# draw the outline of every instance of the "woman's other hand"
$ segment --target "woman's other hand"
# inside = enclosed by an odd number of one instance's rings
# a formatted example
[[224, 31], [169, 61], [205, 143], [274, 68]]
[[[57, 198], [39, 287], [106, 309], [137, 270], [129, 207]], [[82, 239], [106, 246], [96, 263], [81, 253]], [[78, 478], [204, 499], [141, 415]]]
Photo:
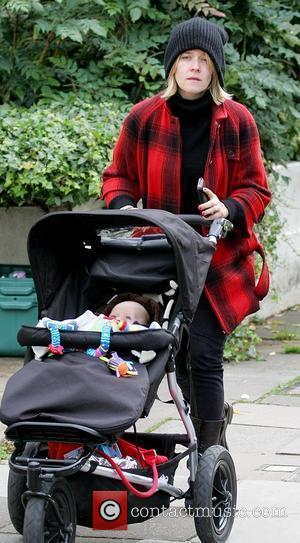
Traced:
[[207, 188], [202, 188], [209, 200], [208, 201], [198, 206], [198, 209], [201, 215], [205, 218], [211, 220], [228, 217], [229, 213], [227, 208], [219, 199], [216, 194], [211, 191], [211, 190]]

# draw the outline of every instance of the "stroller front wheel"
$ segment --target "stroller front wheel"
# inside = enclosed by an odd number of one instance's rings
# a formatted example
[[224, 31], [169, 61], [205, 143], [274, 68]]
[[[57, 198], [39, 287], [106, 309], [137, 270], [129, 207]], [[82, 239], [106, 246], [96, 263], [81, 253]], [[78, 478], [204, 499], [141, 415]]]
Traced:
[[[23, 534], [24, 512], [24, 508], [21, 499], [22, 494], [27, 490], [26, 481], [26, 475], [15, 473], [10, 467], [8, 479], [7, 494], [7, 501], [9, 514], [11, 522], [16, 530], [19, 534]], [[34, 456], [38, 444], [32, 442], [28, 442], [25, 447], [23, 452], [23, 456]]]
[[40, 497], [34, 497], [30, 498], [26, 506], [24, 519], [23, 536], [23, 543], [46, 543], [50, 542], [61, 543], [74, 543], [76, 534], [76, 506], [74, 497], [71, 489], [65, 478], [57, 478], [54, 482], [49, 491], [49, 493], [55, 502], [59, 512], [63, 520], [63, 526], [60, 526], [53, 507], [49, 501]]
[[233, 460], [229, 452], [223, 447], [219, 445], [215, 445], [208, 448], [202, 455], [199, 460], [194, 487], [194, 521], [197, 534], [202, 543], [224, 543], [229, 536], [233, 525], [236, 505], [237, 491], [237, 485], [236, 474]]

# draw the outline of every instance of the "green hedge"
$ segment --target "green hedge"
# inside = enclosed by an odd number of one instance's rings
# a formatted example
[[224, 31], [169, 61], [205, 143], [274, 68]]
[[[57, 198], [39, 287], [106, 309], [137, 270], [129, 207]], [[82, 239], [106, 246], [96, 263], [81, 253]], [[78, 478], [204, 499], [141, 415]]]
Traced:
[[107, 101], [100, 104], [84, 102], [70, 96], [65, 103], [53, 102], [48, 105], [34, 105], [30, 109], [8, 105], [0, 106], [0, 206], [23, 205], [38, 205], [46, 209], [51, 207], [65, 205], [70, 207], [85, 202], [91, 197], [99, 195], [100, 187], [100, 174], [111, 158], [112, 147], [117, 137], [124, 114], [116, 104]]

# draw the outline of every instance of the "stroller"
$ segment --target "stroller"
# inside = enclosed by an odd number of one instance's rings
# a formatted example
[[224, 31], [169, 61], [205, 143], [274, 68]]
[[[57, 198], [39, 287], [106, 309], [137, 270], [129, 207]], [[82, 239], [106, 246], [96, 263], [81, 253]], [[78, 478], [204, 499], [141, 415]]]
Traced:
[[[104, 491], [110, 496], [116, 491], [125, 491], [127, 500], [124, 524], [142, 522], [167, 509], [173, 500], [192, 497], [196, 532], [202, 543], [226, 542], [232, 528], [236, 504], [236, 476], [233, 461], [227, 449], [219, 445], [212, 446], [199, 456], [197, 452], [197, 441], [189, 413], [189, 399], [178, 390], [177, 379], [182, 380], [184, 371], [177, 361], [185, 360], [188, 343], [188, 327], [196, 310], [217, 240], [225, 235], [232, 225], [225, 219], [209, 222], [197, 216], [180, 216], [159, 210], [105, 211], [78, 213], [68, 212], [52, 213], [42, 218], [31, 229], [28, 239], [28, 252], [38, 299], [39, 316], [60, 320], [73, 318], [87, 309], [106, 304], [112, 296], [130, 290], [138, 294], [160, 295], [164, 307], [163, 325], [160, 329], [111, 333], [110, 349], [122, 353], [155, 350], [155, 357], [146, 364], [135, 363], [139, 374], [129, 379], [117, 379], [98, 358], [88, 356], [84, 350], [99, 347], [99, 332], [60, 330], [61, 343], [68, 352], [39, 361], [33, 359], [32, 346], [47, 346], [50, 342], [49, 329], [23, 326], [18, 334], [19, 344], [28, 347], [23, 367], [8, 381], [1, 404], [1, 421], [7, 425], [6, 437], [16, 445], [9, 461], [8, 505], [11, 521], [26, 543], [71, 543], [75, 541], [76, 524], [93, 528], [93, 494]], [[147, 417], [156, 398], [159, 385], [166, 374], [171, 397], [181, 418], [185, 431], [181, 434], [137, 433], [135, 424], [139, 418]], [[144, 460], [138, 468], [115, 471], [115, 466], [97, 465], [93, 462], [95, 450], [100, 445], [114, 446], [121, 436]], [[179, 461], [188, 459], [189, 488], [184, 490], [174, 485], [174, 477]], [[52, 458], [48, 448], [63, 442], [79, 451], [77, 457]], [[204, 223], [208, 233], [205, 237], [197, 232]], [[134, 236], [124, 237], [125, 229], [130, 229]], [[163, 461], [156, 462], [153, 448]], [[112, 238], [110, 234], [112, 228], [118, 231]]]

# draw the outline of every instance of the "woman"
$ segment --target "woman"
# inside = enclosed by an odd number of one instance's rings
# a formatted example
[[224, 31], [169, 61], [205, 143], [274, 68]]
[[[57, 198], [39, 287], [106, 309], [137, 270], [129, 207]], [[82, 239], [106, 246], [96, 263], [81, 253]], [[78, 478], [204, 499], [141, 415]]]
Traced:
[[[226, 446], [225, 432], [232, 415], [232, 407], [224, 403], [223, 380], [223, 354], [226, 337], [245, 317], [259, 308], [259, 302], [268, 292], [268, 273], [265, 262], [259, 282], [255, 285], [253, 252], [263, 252], [253, 231], [253, 225], [261, 220], [270, 198], [265, 171], [263, 166], [258, 132], [253, 117], [244, 106], [234, 101], [223, 89], [225, 68], [224, 47], [228, 37], [224, 29], [202, 18], [196, 17], [174, 26], [165, 52], [164, 63], [167, 80], [166, 91], [135, 105], [125, 120], [115, 150], [112, 164], [104, 171], [102, 195], [109, 208], [134, 208], [141, 197], [144, 207], [164, 209], [174, 213], [199, 213], [207, 219], [228, 218], [234, 224], [234, 232], [226, 239], [220, 241], [212, 262], [203, 294], [190, 329], [190, 363], [193, 394], [191, 413], [198, 441], [199, 453], [209, 446], [220, 442]], [[196, 188], [198, 177], [204, 177], [208, 201], [199, 205]]]

